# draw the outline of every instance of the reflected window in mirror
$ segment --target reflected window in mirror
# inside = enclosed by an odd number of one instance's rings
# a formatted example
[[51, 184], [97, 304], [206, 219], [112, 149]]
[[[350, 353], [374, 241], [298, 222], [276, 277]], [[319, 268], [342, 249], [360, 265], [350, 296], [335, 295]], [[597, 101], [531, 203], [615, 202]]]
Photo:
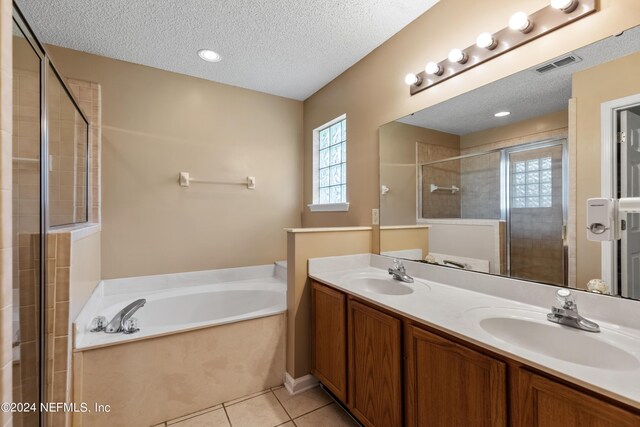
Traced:
[[513, 183], [512, 204], [513, 208], [547, 208], [552, 206], [552, 159], [549, 157], [541, 158], [515, 162], [512, 174]]
[[308, 207], [313, 211], [348, 211], [347, 194], [347, 180], [346, 167], [347, 163], [346, 148], [347, 143], [346, 132], [346, 114], [335, 119], [313, 130], [313, 203]]

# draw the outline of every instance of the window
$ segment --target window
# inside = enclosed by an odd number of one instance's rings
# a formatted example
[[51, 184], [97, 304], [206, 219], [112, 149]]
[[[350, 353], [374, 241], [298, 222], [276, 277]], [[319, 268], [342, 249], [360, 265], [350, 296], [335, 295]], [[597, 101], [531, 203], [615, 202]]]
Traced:
[[311, 211], [347, 211], [349, 206], [347, 202], [346, 175], [346, 115], [343, 115], [315, 129], [313, 133], [313, 202], [309, 207]]
[[512, 172], [513, 191], [512, 198], [512, 208], [544, 208], [552, 206], [552, 159], [549, 157], [515, 162]]

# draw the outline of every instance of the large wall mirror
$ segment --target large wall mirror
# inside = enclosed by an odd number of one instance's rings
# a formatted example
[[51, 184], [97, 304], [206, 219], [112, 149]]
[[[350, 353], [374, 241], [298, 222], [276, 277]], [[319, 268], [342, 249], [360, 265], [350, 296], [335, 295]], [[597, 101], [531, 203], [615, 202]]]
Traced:
[[389, 123], [380, 128], [380, 253], [385, 255], [585, 290], [608, 294], [640, 299], [640, 214], [620, 214], [620, 240], [602, 243], [587, 240], [586, 205], [589, 198], [605, 196], [615, 198], [640, 196], [640, 27], [634, 27], [622, 33], [581, 48], [462, 95]]

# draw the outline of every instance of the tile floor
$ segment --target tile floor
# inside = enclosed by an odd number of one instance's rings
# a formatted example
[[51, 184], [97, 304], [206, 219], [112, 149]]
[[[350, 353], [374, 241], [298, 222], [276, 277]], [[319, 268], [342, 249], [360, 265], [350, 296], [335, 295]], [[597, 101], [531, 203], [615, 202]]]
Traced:
[[288, 427], [355, 427], [359, 425], [338, 405], [324, 391], [317, 387], [296, 395], [290, 395], [284, 387], [279, 386], [216, 406], [154, 426], [191, 427], [273, 427], [277, 426]]

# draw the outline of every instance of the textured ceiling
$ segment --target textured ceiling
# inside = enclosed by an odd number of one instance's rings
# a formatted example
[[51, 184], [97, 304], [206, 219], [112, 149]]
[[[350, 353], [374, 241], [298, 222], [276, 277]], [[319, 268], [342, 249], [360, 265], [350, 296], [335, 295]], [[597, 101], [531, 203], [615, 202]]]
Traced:
[[[571, 87], [572, 75], [576, 72], [635, 52], [640, 51], [640, 27], [635, 27], [616, 37], [610, 37], [570, 53], [579, 56], [583, 61], [542, 74], [535, 71], [539, 66], [523, 71], [400, 119], [400, 122], [459, 135], [464, 135], [474, 132], [517, 122], [567, 108], [568, 99], [571, 98]], [[500, 111], [510, 111], [511, 115], [496, 119], [493, 114]], [[464, 78], [463, 75], [456, 78]]]
[[[336, 77], [435, 4], [438, 0], [203, 0], [120, 0], [98, 1], [76, 0], [17, 0], [18, 5], [41, 41], [47, 43], [273, 94], [300, 100], [305, 99]], [[224, 59], [218, 63], [207, 63], [199, 59], [196, 52], [202, 48], [217, 51]]]

